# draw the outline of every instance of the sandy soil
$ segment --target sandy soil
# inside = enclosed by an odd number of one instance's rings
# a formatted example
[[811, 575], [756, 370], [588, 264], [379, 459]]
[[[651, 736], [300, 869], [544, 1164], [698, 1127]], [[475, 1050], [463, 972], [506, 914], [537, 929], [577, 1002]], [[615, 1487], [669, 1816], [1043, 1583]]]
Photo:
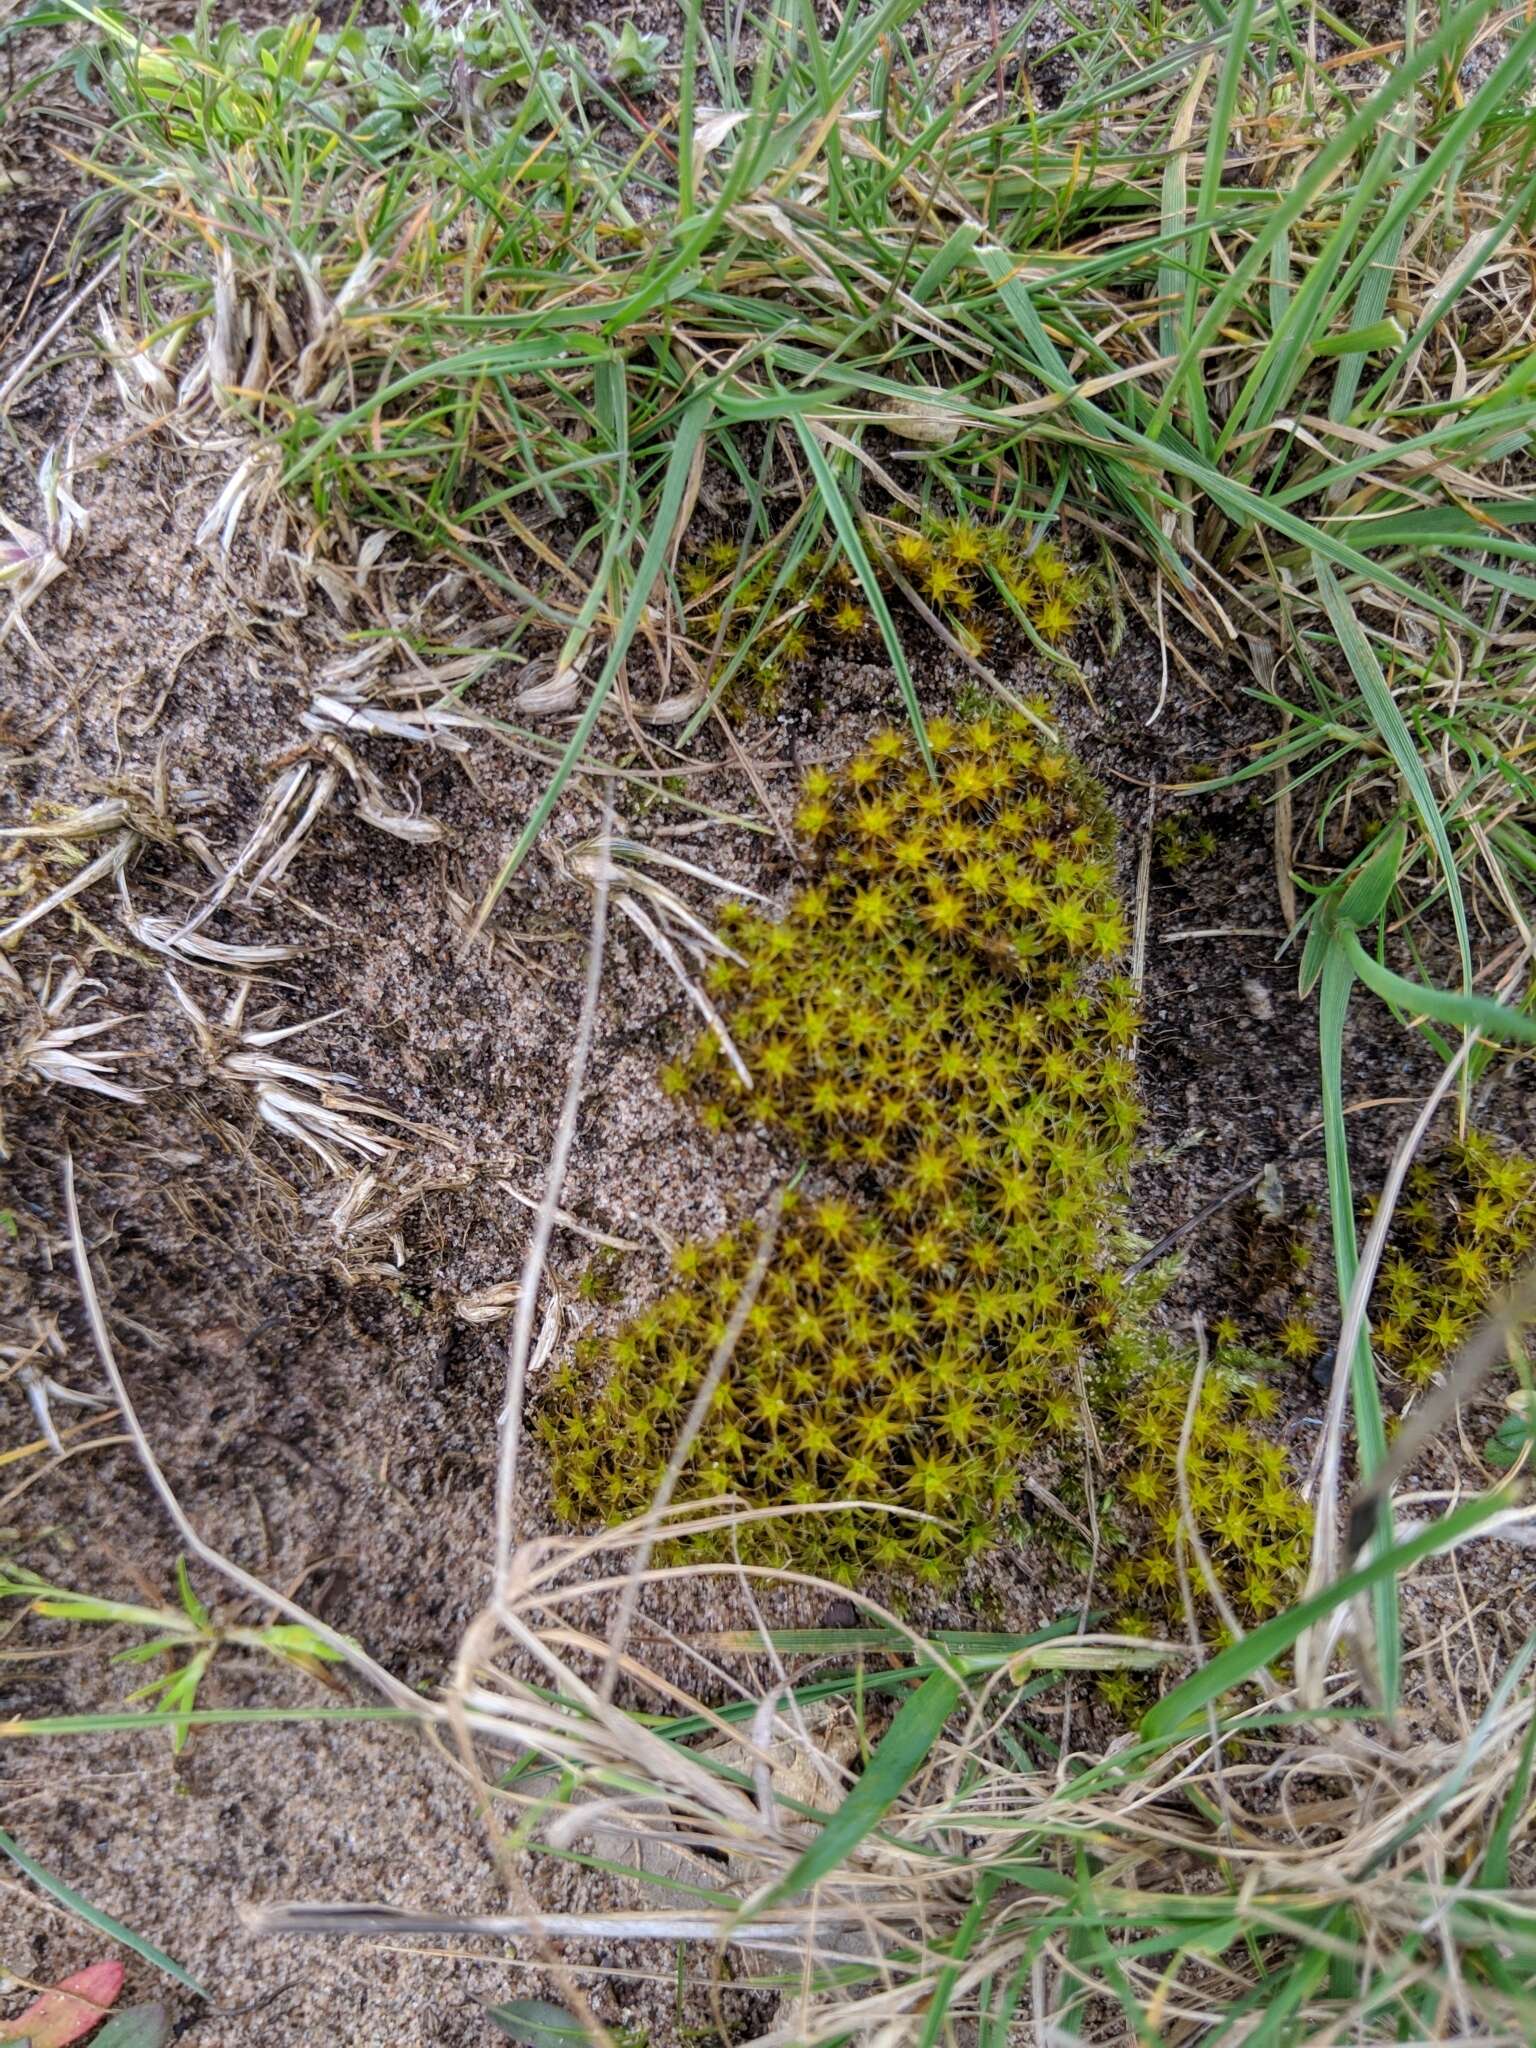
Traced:
[[[59, 1172], [72, 1151], [93, 1262], [143, 1422], [187, 1511], [226, 1551], [360, 1640], [406, 1683], [434, 1687], [485, 1591], [506, 1329], [465, 1322], [460, 1300], [519, 1271], [529, 1216], [503, 1184], [537, 1197], [562, 1089], [583, 965], [587, 903], [538, 861], [502, 906], [496, 947], [468, 945], [453, 901], [477, 899], [542, 785], [539, 761], [479, 736], [463, 758], [380, 740], [362, 750], [372, 769], [445, 827], [439, 845], [415, 849], [377, 832], [338, 794], [279, 891], [219, 927], [227, 936], [303, 944], [251, 1005], [279, 1021], [327, 1017], [299, 1046], [438, 1138], [414, 1140], [395, 1178], [429, 1186], [400, 1216], [401, 1258], [384, 1239], [343, 1254], [326, 1233], [337, 1190], [254, 1120], [248, 1091], [211, 1076], [156, 959], [125, 941], [106, 887], [29, 937], [16, 963], [32, 979], [66, 956], [100, 978], [150, 1097], [142, 1109], [55, 1090], [8, 1102], [2, 1194], [19, 1231], [2, 1301], [7, 1333], [57, 1323], [65, 1383], [99, 1388], [69, 1261]], [[539, 1988], [517, 1960], [445, 1958], [411, 1946], [258, 1943], [238, 1920], [245, 1901], [316, 1896], [490, 1911], [505, 1897], [468, 1795], [448, 1761], [407, 1730], [291, 1726], [201, 1733], [178, 1760], [159, 1738], [11, 1743], [0, 1761], [0, 1819], [36, 1858], [205, 1978], [221, 2011], [187, 2016], [202, 2048], [485, 2042], [477, 2001]], [[208, 842], [228, 860], [299, 741], [310, 692], [371, 600], [344, 617], [277, 584], [261, 597], [248, 544], [222, 575], [191, 538], [229, 464], [126, 432], [83, 320], [60, 340], [69, 358], [12, 404], [0, 453], [0, 501], [23, 518], [41, 451], [71, 437], [88, 457], [78, 488], [92, 521], [64, 576], [28, 615], [40, 651], [6, 642], [0, 772], [9, 819], [115, 792], [193, 792]], [[1152, 879], [1143, 1046], [1149, 1153], [1133, 1189], [1136, 1225], [1154, 1241], [1271, 1163], [1298, 1215], [1322, 1193], [1311, 1027], [1281, 937], [1268, 811], [1242, 795], [1213, 800], [1220, 858]], [[617, 1264], [623, 1301], [654, 1288], [667, 1238], [714, 1230], [771, 1188], [777, 1164], [765, 1146], [709, 1143], [655, 1085], [657, 1058], [688, 1031], [685, 1006], [652, 955], [616, 930], [565, 1206], [591, 1226], [648, 1247]], [[1129, 889], [1157, 784], [1232, 763], [1263, 723], [1219, 655], [1191, 644], [1158, 720], [1161, 650], [1134, 630], [1122, 648], [1081, 647], [1095, 700], [1059, 709], [1121, 813]], [[122, 1444], [56, 1463], [28, 1456], [0, 1467], [0, 1554], [57, 1580], [135, 1599], [169, 1593], [176, 1541]], [[829, 667], [782, 719], [741, 735], [769, 796], [781, 807], [807, 759], [840, 757], [896, 705], [891, 677], [873, 662]], [[7, 128], [7, 303], [18, 304], [70, 196], [47, 131]], [[1364, 1172], [1383, 1159], [1427, 1071], [1403, 1033], [1379, 1015], [1354, 1034], [1351, 1079]], [[81, 1638], [67, 1656], [0, 1666], [7, 1712], [36, 1717], [115, 1703], [134, 1683]], [[44, 1980], [88, 1961], [101, 1944], [21, 1884], [5, 1883], [0, 1966]], [[1039, 1558], [1019, 1550], [926, 1621], [1029, 1627], [1071, 1595]], [[672, 2042], [706, 2012], [678, 2005], [662, 1958], [660, 1982], [630, 1990], [596, 1974], [594, 2000], [607, 2017]], [[231, 1655], [213, 1667], [203, 1705], [315, 1703], [316, 1687]], [[689, 849], [721, 872], [773, 890], [791, 870], [772, 838], [720, 827]], [[130, 877], [135, 908], [175, 913], [207, 880], [182, 849], [150, 845]], [[1211, 1302], [1226, 1221], [1193, 1232], [1171, 1313]], [[547, 836], [565, 845], [596, 829], [590, 784], [561, 805]], [[535, 1865], [531, 1882], [549, 1904], [596, 1896], [585, 1874]], [[30, 1414], [16, 1385], [0, 1385], [0, 1451], [31, 1439]], [[591, 1247], [560, 1231], [553, 1283], [572, 1300]], [[961, 679], [931, 651], [920, 667], [929, 708], [951, 703]], [[745, 783], [728, 763], [690, 788], [722, 806], [746, 802]], [[1289, 1409], [1298, 1446], [1318, 1416], [1319, 1388], [1299, 1371]], [[63, 301], [48, 284], [9, 344], [14, 357]], [[1518, 1090], [1505, 1088], [1485, 1119], [1518, 1135]], [[231, 984], [192, 972], [186, 987], [213, 1013]], [[29, 1622], [5, 1646], [41, 1649], [67, 1632]], [[523, 1512], [537, 1527], [542, 1487], [532, 1468]]]

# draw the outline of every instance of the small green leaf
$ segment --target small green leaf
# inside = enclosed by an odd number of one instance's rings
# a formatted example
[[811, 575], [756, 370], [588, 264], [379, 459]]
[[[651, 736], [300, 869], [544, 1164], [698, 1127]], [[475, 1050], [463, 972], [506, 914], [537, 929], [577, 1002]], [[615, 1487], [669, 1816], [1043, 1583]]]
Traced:
[[171, 2038], [171, 2023], [166, 2008], [157, 2002], [131, 2008], [111, 2018], [94, 2038], [90, 2048], [164, 2048]]
[[111, 1660], [114, 1664], [124, 1664], [146, 1662], [170, 1651], [178, 1651], [187, 1647], [187, 1638], [180, 1635], [158, 1637], [116, 1653]]
[[303, 1624], [275, 1624], [261, 1631], [261, 1640], [263, 1645], [284, 1656], [297, 1655], [330, 1662], [342, 1661], [343, 1653], [318, 1637]]
[[1331, 949], [1348, 938], [1357, 928], [1374, 924], [1386, 908], [1399, 872], [1406, 839], [1406, 827], [1401, 822], [1383, 837], [1358, 870], [1329, 889], [1316, 903], [1303, 952], [1298, 978], [1299, 994], [1304, 997], [1311, 993], [1328, 961]]
[[579, 2048], [588, 2038], [586, 2029], [566, 2009], [546, 2000], [521, 1999], [486, 2008], [486, 2015], [503, 2033], [528, 2048]]
[[1357, 929], [1375, 924], [1385, 910], [1398, 877], [1406, 841], [1406, 826], [1401, 822], [1385, 833], [1362, 865], [1347, 882], [1338, 897], [1335, 914], [1339, 923]]
[[35, 1599], [39, 1593], [49, 1591], [48, 1582], [19, 1567], [10, 1565], [0, 1565], [0, 1598], [17, 1597]]
[[183, 1607], [198, 1628], [207, 1629], [213, 1624], [209, 1611], [196, 1594], [191, 1585], [185, 1558], [178, 1557], [176, 1565], [176, 1575], [178, 1591]]
[[34, 1613], [49, 1618], [141, 1626], [162, 1629], [170, 1622], [175, 1623], [175, 1616], [159, 1610], [77, 1594], [61, 1589], [52, 1589], [34, 1602]]
[[1316, 357], [1331, 357], [1363, 354], [1399, 347], [1405, 338], [1404, 331], [1397, 320], [1389, 316], [1338, 335], [1327, 336], [1311, 344], [1311, 354]]
[[1330, 899], [1324, 897], [1315, 907], [1302, 956], [1298, 980], [1298, 993], [1302, 997], [1309, 995], [1323, 972], [1330, 948], [1334, 941], [1334, 906]]
[[657, 80], [657, 68], [666, 51], [666, 36], [656, 33], [641, 33], [632, 20], [625, 20], [620, 31], [616, 33], [599, 22], [589, 21], [586, 25], [603, 43], [608, 68], [615, 80], [645, 90], [653, 90]]
[[1523, 1453], [1536, 1443], [1536, 1417], [1513, 1412], [1505, 1417], [1485, 1446], [1483, 1453], [1484, 1462], [1496, 1470], [1507, 1470], [1517, 1463]]

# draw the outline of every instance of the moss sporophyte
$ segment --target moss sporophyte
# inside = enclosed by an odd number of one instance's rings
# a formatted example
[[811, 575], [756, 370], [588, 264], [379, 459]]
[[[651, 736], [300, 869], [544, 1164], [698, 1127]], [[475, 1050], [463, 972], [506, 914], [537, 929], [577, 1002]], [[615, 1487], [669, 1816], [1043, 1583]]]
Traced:
[[[931, 778], [901, 734], [882, 732], [840, 773], [812, 770], [798, 812], [811, 876], [777, 922], [737, 911], [711, 989], [754, 1080], [744, 1089], [711, 1035], [662, 1075], [665, 1088], [694, 1099], [709, 1130], [764, 1126], [811, 1166], [815, 1190], [787, 1198], [771, 1262], [684, 1472], [678, 1498], [733, 1495], [756, 1508], [843, 1503], [829, 1512], [745, 1523], [737, 1539], [748, 1560], [794, 1563], [846, 1582], [872, 1567], [944, 1584], [1005, 1531], [1027, 1473], [1062, 1474], [1069, 1493], [1095, 1492], [1112, 1594], [1128, 1624], [1151, 1629], [1180, 1602], [1178, 1445], [1189, 1433], [1189, 1510], [1240, 1612], [1259, 1615], [1281, 1603], [1302, 1567], [1307, 1520], [1281, 1451], [1258, 1432], [1276, 1397], [1247, 1354], [1217, 1360], [1189, 1414], [1191, 1363], [1152, 1327], [1151, 1287], [1122, 1280], [1124, 1187], [1138, 1121], [1132, 1054], [1138, 1020], [1133, 986], [1117, 969], [1128, 935], [1114, 883], [1110, 821], [1100, 791], [1071, 759], [1014, 716], [928, 727], [938, 774]], [[624, 1519], [648, 1505], [753, 1261], [758, 1232], [749, 1226], [677, 1252], [674, 1289], [610, 1337], [588, 1339], [553, 1377], [538, 1417], [562, 1517], [578, 1523]]]

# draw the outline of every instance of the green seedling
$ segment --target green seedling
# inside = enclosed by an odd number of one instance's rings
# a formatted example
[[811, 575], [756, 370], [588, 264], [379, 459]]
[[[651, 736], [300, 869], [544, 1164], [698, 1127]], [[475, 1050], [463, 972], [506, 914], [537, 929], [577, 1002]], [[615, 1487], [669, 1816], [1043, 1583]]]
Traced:
[[23, 1599], [39, 1617], [84, 1624], [127, 1627], [151, 1632], [148, 1640], [118, 1652], [111, 1661], [131, 1666], [165, 1658], [172, 1668], [129, 1695], [129, 1702], [152, 1701], [162, 1713], [168, 1713], [173, 1752], [180, 1753], [190, 1734], [199, 1688], [217, 1654], [228, 1648], [254, 1650], [306, 1675], [325, 1680], [325, 1667], [339, 1661], [339, 1653], [301, 1624], [277, 1623], [259, 1627], [219, 1623], [195, 1592], [183, 1558], [176, 1568], [178, 1605], [159, 1608], [126, 1603], [57, 1586], [16, 1566], [0, 1567], [0, 1598]]
[[607, 74], [616, 83], [642, 94], [655, 91], [660, 82], [660, 64], [666, 53], [666, 35], [639, 30], [633, 20], [625, 20], [617, 32], [596, 20], [585, 24], [603, 46]]

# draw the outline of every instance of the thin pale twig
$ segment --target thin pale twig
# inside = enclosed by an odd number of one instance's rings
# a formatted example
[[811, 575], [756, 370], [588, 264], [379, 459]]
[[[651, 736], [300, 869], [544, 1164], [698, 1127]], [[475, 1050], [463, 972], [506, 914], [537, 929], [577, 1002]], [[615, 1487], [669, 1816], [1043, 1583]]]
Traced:
[[111, 1387], [126, 1430], [153, 1489], [188, 1550], [260, 1604], [280, 1612], [310, 1630], [390, 1701], [418, 1715], [426, 1710], [421, 1695], [389, 1673], [354, 1642], [282, 1593], [268, 1586], [205, 1541], [180, 1504], [161, 1467], [139, 1419], [120, 1368], [95, 1283], [76, 1198], [73, 1155], [64, 1154], [63, 1186], [66, 1219], [81, 1298], [98, 1359]]
[[753, 1262], [701, 1381], [645, 1517], [644, 1532], [611, 1630], [609, 1655], [598, 1691], [603, 1702], [611, 1702], [618, 1675], [619, 1659], [627, 1643], [637, 1609], [640, 1590], [659, 1532], [659, 1519], [666, 1514], [689, 1455], [728, 1367], [767, 1273], [782, 1212], [783, 1194], [780, 1190], [762, 1227]]
[[[508, 1352], [505, 1401], [501, 1417], [496, 1486], [493, 1594], [498, 1605], [507, 1595], [517, 1534], [517, 1483], [523, 1401], [540, 1283], [572, 1149], [601, 990], [609, 885], [605, 862], [592, 883], [593, 913], [583, 998], [569, 1064], [566, 1091], [551, 1150], [544, 1191], [523, 1264], [520, 1295]], [[611, 808], [605, 806], [603, 840], [611, 834]]]

